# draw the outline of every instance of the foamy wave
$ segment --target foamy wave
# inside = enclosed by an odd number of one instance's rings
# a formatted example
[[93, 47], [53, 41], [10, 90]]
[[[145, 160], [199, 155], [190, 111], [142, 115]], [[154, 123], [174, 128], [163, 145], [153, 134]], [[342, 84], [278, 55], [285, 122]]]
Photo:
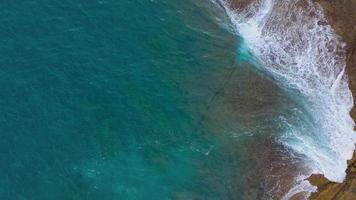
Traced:
[[349, 114], [353, 104], [353, 99], [347, 83], [347, 77], [345, 73], [346, 60], [345, 45], [326, 22], [321, 7], [310, 0], [262, 0], [251, 3], [248, 7], [235, 10], [231, 9], [228, 1], [220, 0], [239, 35], [243, 37], [249, 49], [259, 60], [264, 70], [276, 78], [286, 88], [291, 88], [298, 91], [303, 100], [303, 105], [307, 111], [310, 120], [307, 124], [284, 121], [291, 129], [281, 136], [280, 143], [305, 156], [311, 169], [310, 173], [322, 173], [331, 181], [341, 182], [345, 177], [345, 170], [347, 166], [347, 160], [351, 158], [356, 140], [356, 135], [353, 129], [354, 123]]

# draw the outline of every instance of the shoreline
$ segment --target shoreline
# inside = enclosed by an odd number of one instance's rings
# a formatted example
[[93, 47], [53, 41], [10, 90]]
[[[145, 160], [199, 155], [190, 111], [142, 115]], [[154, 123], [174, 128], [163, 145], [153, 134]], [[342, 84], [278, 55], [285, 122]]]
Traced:
[[[325, 16], [332, 27], [337, 34], [340, 35], [346, 44], [346, 72], [348, 76], [349, 86], [350, 89], [354, 98], [354, 106], [350, 112], [352, 119], [356, 122], [356, 49], [356, 1], [350, 0], [329, 1], [327, 0], [314, 0], [323, 8]], [[348, 161], [348, 167], [346, 170], [346, 179], [341, 183], [335, 183], [328, 180], [322, 175], [317, 174], [313, 175], [308, 179], [311, 183], [313, 185], [318, 187], [318, 191], [311, 194], [309, 199], [318, 200], [340, 199], [341, 200], [356, 199], [356, 151], [355, 151], [351, 160]]]
[[[353, 107], [349, 114], [355, 122], [356, 120], [356, 47], [356, 0], [341, 0], [337, 1], [323, 0], [311, 0], [317, 3], [322, 7], [325, 17], [329, 24], [333, 29], [342, 39], [346, 45], [346, 71], [348, 78], [348, 84], [353, 97]], [[341, 183], [332, 182], [326, 179], [323, 175], [315, 174], [308, 178], [308, 179], [312, 185], [317, 186], [318, 191], [312, 193], [309, 199], [319, 199], [324, 200], [338, 199], [347, 200], [356, 199], [356, 151], [355, 151], [351, 160], [348, 161], [345, 180]], [[254, 1], [252, 0], [233, 0], [231, 3], [235, 9], [242, 9]], [[301, 194], [297, 193], [290, 198], [292, 199], [302, 199]]]

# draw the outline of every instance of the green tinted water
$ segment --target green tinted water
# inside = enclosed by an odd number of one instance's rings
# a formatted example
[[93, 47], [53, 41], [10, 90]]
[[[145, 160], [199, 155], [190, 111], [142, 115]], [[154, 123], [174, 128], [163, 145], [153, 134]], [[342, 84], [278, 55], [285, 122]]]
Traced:
[[[274, 88], [247, 64], [241, 64], [236, 56], [237, 38], [218, 24], [216, 9], [209, 2], [188, 0], [176, 1], [141, 0], [77, 0], [55, 1], [33, 0], [19, 1], [0, 1], [0, 38], [1, 42], [0, 53], [0, 130], [2, 138], [0, 142], [0, 199], [201, 199], [237, 199], [243, 188], [240, 167], [249, 160], [239, 158], [245, 151], [239, 151], [232, 139], [248, 126], [247, 121], [263, 132], [255, 123], [267, 116], [254, 114], [264, 111], [257, 108], [256, 99], [267, 97], [263, 105], [268, 104], [268, 114], [279, 99], [278, 95], [263, 94], [266, 88]], [[251, 94], [245, 91], [257, 84], [262, 88]], [[241, 134], [246, 138], [239, 143], [241, 148], [249, 139], [249, 134]], [[248, 57], [243, 50], [241, 55], [245, 62]], [[231, 111], [240, 102], [246, 102]]]

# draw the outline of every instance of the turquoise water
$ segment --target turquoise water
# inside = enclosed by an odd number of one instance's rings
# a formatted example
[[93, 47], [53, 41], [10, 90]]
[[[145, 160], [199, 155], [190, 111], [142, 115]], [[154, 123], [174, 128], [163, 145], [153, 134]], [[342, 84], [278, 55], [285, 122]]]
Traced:
[[260, 153], [275, 145], [273, 141], [274, 135], [280, 131], [274, 118], [295, 104], [273, 82], [257, 71], [249, 61], [249, 55], [242, 49], [240, 39], [224, 28], [224, 19], [209, 1], [109, 0], [74, 0], [58, 1], [26, 0], [26, 1], [0, 1], [0, 38], [1, 42], [0, 51], [0, 130], [1, 134], [0, 147], [0, 199], [222, 199], [243, 199], [246, 191], [259, 189], [265, 172], [257, 171], [271, 154]]

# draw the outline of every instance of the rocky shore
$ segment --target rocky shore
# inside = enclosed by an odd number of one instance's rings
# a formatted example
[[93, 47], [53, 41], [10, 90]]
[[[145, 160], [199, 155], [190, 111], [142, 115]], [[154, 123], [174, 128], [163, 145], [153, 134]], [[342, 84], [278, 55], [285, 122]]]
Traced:
[[[347, 46], [347, 62], [346, 71], [348, 76], [350, 89], [354, 97], [354, 107], [350, 113], [350, 114], [356, 122], [356, 0], [312, 0], [319, 4], [323, 9], [328, 22], [333, 28], [338, 35], [340, 35]], [[348, 163], [347, 174], [344, 183], [335, 183], [328, 180], [321, 175], [313, 175], [308, 179], [312, 184], [318, 187], [318, 191], [314, 193], [313, 192], [309, 199], [316, 200], [356, 200], [356, 150], [353, 157]], [[236, 9], [242, 9], [251, 3], [257, 0], [232, 0], [231, 5]], [[303, 195], [297, 194], [291, 199], [303, 199]], [[301, 0], [302, 4], [305, 0]]]
[[[323, 9], [328, 22], [333, 28], [337, 34], [341, 36], [346, 45], [347, 51], [347, 66], [346, 71], [348, 75], [349, 82], [349, 86], [354, 97], [354, 106], [356, 103], [356, 0], [312, 0], [319, 4]], [[348, 162], [347, 175], [343, 183], [333, 183], [326, 179], [321, 175], [314, 175], [308, 179], [312, 184], [318, 187], [318, 191], [314, 193], [313, 192], [309, 199], [325, 200], [332, 200], [336, 199], [345, 200], [356, 200], [356, 152], [352, 159]], [[256, 0], [233, 0], [231, 3], [234, 8], [243, 8]], [[350, 113], [350, 114], [356, 122], [356, 105]], [[291, 199], [303, 199], [301, 195], [296, 195]]]
[[[349, 81], [349, 86], [354, 97], [354, 106], [356, 104], [356, 0], [316, 0], [323, 8], [328, 21], [336, 32], [343, 38], [347, 45], [347, 70]], [[334, 183], [327, 180], [321, 175], [314, 175], [309, 179], [312, 184], [318, 186], [318, 192], [312, 194], [310, 199], [317, 200], [356, 200], [356, 152], [348, 164], [347, 175], [343, 183]], [[356, 120], [356, 106], [355, 106], [350, 113], [353, 119]]]
[[348, 169], [346, 170], [347, 174], [347, 175], [344, 182], [340, 183], [334, 183], [329, 181], [321, 175], [312, 175], [309, 179], [310, 183], [318, 187], [318, 191], [312, 194], [310, 197], [311, 200], [355, 200], [356, 198], [356, 153], [354, 153], [353, 159], [348, 162]]

